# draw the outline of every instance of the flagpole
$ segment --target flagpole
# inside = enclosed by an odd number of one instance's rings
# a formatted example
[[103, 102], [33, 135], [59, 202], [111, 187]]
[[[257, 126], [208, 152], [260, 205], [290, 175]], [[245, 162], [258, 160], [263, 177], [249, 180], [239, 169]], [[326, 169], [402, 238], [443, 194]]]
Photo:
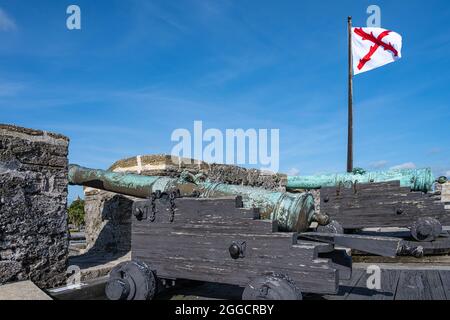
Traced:
[[353, 86], [352, 67], [353, 69], [352, 62], [352, 43], [351, 38], [352, 18], [350, 15], [348, 18], [348, 132], [347, 155], [347, 172], [353, 172]]

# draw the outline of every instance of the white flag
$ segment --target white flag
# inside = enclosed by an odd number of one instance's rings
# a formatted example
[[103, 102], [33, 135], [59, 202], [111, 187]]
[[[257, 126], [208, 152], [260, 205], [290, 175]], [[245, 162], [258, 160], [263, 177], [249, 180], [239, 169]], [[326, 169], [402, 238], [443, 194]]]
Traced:
[[352, 28], [352, 48], [353, 70], [354, 75], [371, 70], [384, 65], [395, 61], [401, 58], [402, 38], [399, 34], [389, 30], [378, 28], [366, 27], [368, 28]]

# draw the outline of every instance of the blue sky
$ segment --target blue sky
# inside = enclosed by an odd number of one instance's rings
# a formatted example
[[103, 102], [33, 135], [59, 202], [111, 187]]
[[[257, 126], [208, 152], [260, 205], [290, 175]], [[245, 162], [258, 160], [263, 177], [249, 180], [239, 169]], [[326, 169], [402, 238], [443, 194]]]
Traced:
[[[411, 167], [432, 166], [435, 175], [450, 175], [450, 5], [447, 0], [411, 1], [232, 1], [190, 0], [158, 1], [118, 0], [98, 1], [46, 1], [0, 0], [0, 122], [59, 132], [71, 137], [69, 161], [91, 167], [106, 168], [117, 159], [140, 154], [169, 153], [174, 144], [169, 138], [175, 128], [193, 128], [193, 120], [202, 120], [205, 128], [280, 128], [280, 169], [285, 172], [305, 174], [344, 171], [346, 166], [347, 50], [346, 19], [352, 14], [354, 26], [365, 26], [367, 5], [378, 4], [382, 11], [382, 27], [391, 29], [403, 35], [403, 57], [400, 61], [354, 77], [355, 165], [372, 170], [396, 166]], [[71, 4], [79, 5], [82, 12], [82, 30], [70, 31], [66, 28], [66, 7]], [[80, 188], [71, 188], [71, 198], [80, 193]]]

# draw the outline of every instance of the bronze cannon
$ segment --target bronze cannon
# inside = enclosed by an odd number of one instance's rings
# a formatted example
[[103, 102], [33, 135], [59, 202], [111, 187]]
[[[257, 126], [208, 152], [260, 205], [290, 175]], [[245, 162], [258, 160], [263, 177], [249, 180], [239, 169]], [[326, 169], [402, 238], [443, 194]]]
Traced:
[[141, 198], [149, 198], [155, 193], [166, 193], [177, 189], [181, 196], [190, 196], [194, 195], [201, 198], [220, 198], [234, 196], [238, 196], [242, 198], [244, 208], [258, 208], [262, 218], [276, 220], [280, 231], [290, 231], [301, 232], [307, 230], [312, 222], [316, 222], [320, 225], [325, 225], [329, 222], [328, 217], [315, 212], [313, 196], [309, 193], [299, 193], [277, 192], [254, 187], [216, 183], [205, 181], [198, 181], [191, 176], [185, 174], [178, 178], [155, 176], [145, 176], [136, 174], [115, 172], [81, 167], [77, 165], [69, 165], [69, 183], [73, 185], [81, 185]]

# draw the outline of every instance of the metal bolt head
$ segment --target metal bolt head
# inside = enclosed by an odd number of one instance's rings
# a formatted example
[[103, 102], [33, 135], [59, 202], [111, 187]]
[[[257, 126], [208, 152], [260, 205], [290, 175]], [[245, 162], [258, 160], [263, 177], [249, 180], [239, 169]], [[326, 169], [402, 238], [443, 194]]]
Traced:
[[143, 209], [138, 207], [137, 207], [134, 212], [134, 215], [138, 221], [142, 220], [142, 219], [144, 215]]
[[239, 245], [236, 243], [234, 243], [230, 245], [229, 250], [230, 256], [234, 259], [238, 259], [241, 253], [241, 249]]

